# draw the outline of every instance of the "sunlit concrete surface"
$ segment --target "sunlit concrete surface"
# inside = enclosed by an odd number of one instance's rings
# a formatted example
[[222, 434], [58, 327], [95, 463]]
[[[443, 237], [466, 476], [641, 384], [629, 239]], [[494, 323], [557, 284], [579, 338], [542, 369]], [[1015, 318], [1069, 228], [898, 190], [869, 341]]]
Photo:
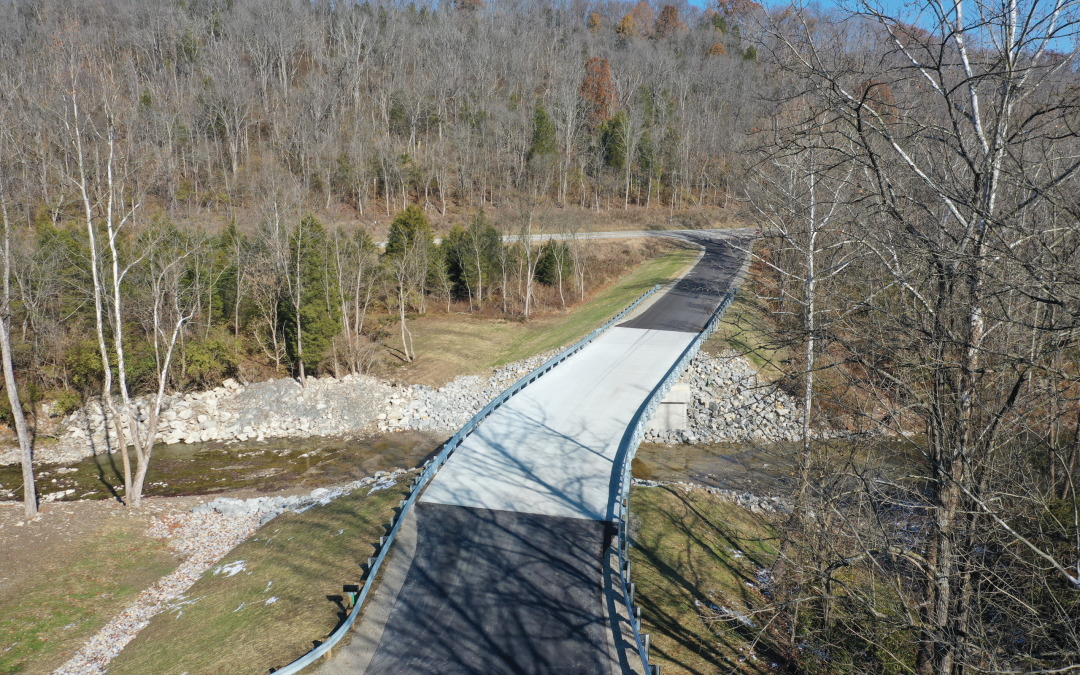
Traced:
[[415, 507], [415, 532], [408, 530], [370, 607], [366, 608], [357, 638], [317, 675], [527, 675], [549, 673], [592, 675], [634, 672], [634, 647], [618, 627], [618, 588], [605, 597], [604, 560], [611, 558], [612, 510], [622, 457], [616, 456], [634, 418], [651, 393], [704, 326], [727, 290], [735, 287], [745, 272], [749, 232], [682, 232], [678, 236], [702, 248], [704, 252], [689, 274], [582, 350], [528, 386], [488, 417], [446, 462]]
[[615, 327], [607, 331], [580, 352], [527, 387], [488, 417], [457, 449], [423, 495], [421, 502], [596, 520], [610, 520], [618, 478], [614, 469], [619, 445], [638, 409], [694, 338], [692, 333]]

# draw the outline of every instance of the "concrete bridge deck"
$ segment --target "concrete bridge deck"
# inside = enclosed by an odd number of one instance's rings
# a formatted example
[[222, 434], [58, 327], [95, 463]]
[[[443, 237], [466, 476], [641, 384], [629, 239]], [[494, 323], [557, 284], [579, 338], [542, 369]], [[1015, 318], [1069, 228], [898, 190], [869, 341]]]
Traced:
[[630, 664], [608, 617], [615, 607], [604, 591], [604, 556], [614, 533], [612, 503], [618, 486], [619, 448], [634, 415], [696, 335], [703, 329], [725, 293], [738, 282], [751, 234], [745, 231], [677, 233], [704, 248], [704, 255], [686, 276], [644, 311], [601, 335], [594, 342], [502, 405], [455, 451], [408, 516], [384, 578], [348, 647], [320, 672], [330, 675], [342, 673], [475, 675], [627, 672]]

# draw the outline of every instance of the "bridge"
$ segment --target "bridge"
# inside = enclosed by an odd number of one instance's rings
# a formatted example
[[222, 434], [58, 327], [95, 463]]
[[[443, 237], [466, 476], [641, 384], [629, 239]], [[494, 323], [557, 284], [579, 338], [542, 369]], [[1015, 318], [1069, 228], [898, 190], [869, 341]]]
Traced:
[[318, 671], [323, 675], [510, 674], [631, 672], [635, 657], [632, 637], [622, 636], [609, 556], [616, 529], [613, 525], [627, 429], [651, 393], [710, 320], [724, 295], [741, 281], [752, 230], [666, 232], [703, 248], [702, 257], [681, 280], [501, 405], [458, 446], [405, 517], [379, 587], [365, 605], [351, 643]]

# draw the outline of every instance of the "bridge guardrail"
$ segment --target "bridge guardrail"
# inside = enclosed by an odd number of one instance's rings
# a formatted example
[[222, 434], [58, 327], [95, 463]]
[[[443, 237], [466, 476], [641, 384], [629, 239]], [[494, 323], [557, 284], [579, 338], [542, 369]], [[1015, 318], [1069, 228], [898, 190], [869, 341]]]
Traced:
[[607, 322], [584, 338], [524, 376], [490, 402], [461, 428], [444, 446], [438, 455], [427, 463], [411, 489], [408, 498], [402, 501], [397, 514], [393, 519], [391, 532], [382, 539], [377, 555], [371, 559], [364, 585], [354, 597], [352, 609], [344, 621], [323, 643], [295, 661], [273, 672], [277, 675], [291, 675], [312, 664], [331, 650], [349, 630], [354, 623], [391, 545], [395, 539], [405, 516], [414, 504], [423, 488], [433, 477], [457, 447], [483, 420], [519, 391], [589, 344], [661, 287], [657, 284]]
[[626, 605], [637, 651], [647, 675], [659, 675], [659, 666], [652, 667], [649, 662], [649, 637], [641, 633], [640, 616], [634, 604], [629, 561], [629, 497], [631, 482], [631, 463], [642, 440], [648, 423], [659, 405], [702, 346], [716, 330], [723, 315], [734, 299], [736, 291], [732, 289], [724, 296], [705, 329], [694, 338], [638, 411], [623, 439], [619, 452], [623, 459], [622, 476], [613, 511], [617, 515], [618, 529], [618, 559], [623, 601]]

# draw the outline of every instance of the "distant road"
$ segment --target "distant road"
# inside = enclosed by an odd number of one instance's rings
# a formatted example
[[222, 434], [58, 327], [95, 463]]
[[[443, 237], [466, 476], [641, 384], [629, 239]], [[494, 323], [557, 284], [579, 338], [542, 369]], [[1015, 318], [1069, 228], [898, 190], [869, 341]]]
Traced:
[[601, 586], [603, 556], [614, 532], [612, 503], [618, 487], [619, 447], [635, 414], [686, 347], [704, 327], [728, 289], [739, 283], [752, 230], [602, 233], [591, 236], [677, 236], [705, 248], [703, 257], [679, 283], [637, 315], [612, 329], [502, 405], [467, 438], [437, 474], [415, 507], [413, 554], [399, 549], [390, 567], [399, 567], [401, 580], [383, 584], [351, 644], [320, 672], [326, 675], [349, 673], [400, 675], [623, 673], [627, 664], [625, 645], [615, 645]]
[[[567, 240], [575, 238], [586, 239], [601, 239], [647, 237], [676, 238], [689, 238], [706, 233], [750, 233], [755, 231], [751, 229], [705, 230], [684, 230], [656, 230], [634, 231], [584, 232], [575, 234], [559, 233], [536, 234], [530, 237], [531, 242], [541, 242], [551, 240]], [[505, 242], [520, 241], [519, 235], [506, 235], [501, 238]], [[375, 244], [381, 247], [386, 247], [387, 241], [380, 241]], [[442, 237], [433, 239], [437, 243], [441, 243]]]

